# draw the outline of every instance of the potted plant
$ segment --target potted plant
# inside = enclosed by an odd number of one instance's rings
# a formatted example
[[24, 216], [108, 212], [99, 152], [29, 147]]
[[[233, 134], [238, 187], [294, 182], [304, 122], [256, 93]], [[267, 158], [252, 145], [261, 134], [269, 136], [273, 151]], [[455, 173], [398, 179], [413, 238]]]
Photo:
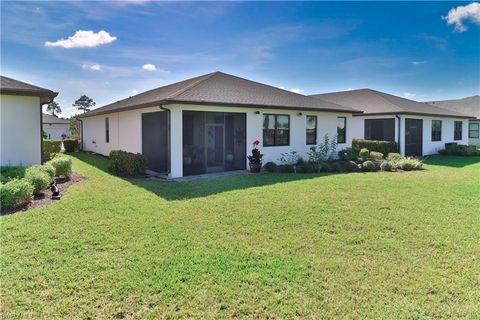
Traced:
[[250, 172], [254, 172], [256, 173], [260, 172], [262, 165], [262, 160], [263, 154], [261, 154], [257, 147], [260, 143], [259, 140], [254, 140], [253, 143], [252, 155], [248, 155], [249, 162]]

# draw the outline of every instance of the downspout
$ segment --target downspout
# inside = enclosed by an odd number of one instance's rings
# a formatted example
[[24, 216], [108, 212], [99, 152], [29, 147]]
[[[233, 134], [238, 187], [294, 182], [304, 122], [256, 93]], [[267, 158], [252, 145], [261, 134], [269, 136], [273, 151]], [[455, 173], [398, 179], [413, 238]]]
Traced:
[[171, 134], [171, 110], [167, 108], [166, 108], [162, 105], [160, 105], [160, 109], [165, 111], [168, 113], [167, 122], [167, 135], [168, 147], [167, 145], [168, 153], [168, 165], [167, 174], [171, 174], [171, 142], [170, 138]]
[[[43, 164], [43, 110], [42, 106], [43, 106], [42, 102], [40, 102], [40, 164]], [[41, 101], [41, 98], [40, 99]]]
[[79, 118], [75, 118], [80, 122], [80, 134], [81, 146], [81, 150], [84, 151], [83, 133], [83, 120]]
[[400, 145], [401, 141], [401, 119], [399, 115], [395, 115], [395, 116], [398, 120], [398, 137], [397, 141], [399, 148], [399, 153], [401, 153], [401, 143]]

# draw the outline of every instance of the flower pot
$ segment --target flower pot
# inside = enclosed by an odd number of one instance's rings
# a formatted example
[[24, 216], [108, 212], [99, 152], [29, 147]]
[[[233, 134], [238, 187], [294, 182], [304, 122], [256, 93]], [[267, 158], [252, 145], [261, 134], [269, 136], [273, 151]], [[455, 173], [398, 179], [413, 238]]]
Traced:
[[261, 171], [262, 163], [251, 163], [249, 164], [250, 168], [250, 172], [255, 173], [257, 173]]

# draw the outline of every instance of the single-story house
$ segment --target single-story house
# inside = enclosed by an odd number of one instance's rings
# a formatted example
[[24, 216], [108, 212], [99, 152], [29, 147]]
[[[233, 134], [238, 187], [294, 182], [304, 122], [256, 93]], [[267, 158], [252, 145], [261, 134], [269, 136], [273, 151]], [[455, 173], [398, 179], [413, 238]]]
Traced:
[[0, 75], [0, 96], [1, 140], [1, 166], [10, 166], [40, 164], [42, 160], [42, 105], [51, 102], [58, 93], [36, 86], [6, 77]]
[[70, 121], [67, 119], [61, 118], [54, 115], [46, 114], [44, 112], [42, 116], [43, 120], [43, 130], [47, 135], [48, 139], [61, 139], [63, 135], [70, 136]]
[[352, 122], [349, 132], [355, 138], [373, 140], [397, 141], [399, 145], [401, 155], [418, 156], [436, 154], [440, 150], [445, 148], [445, 143], [455, 142], [459, 144], [468, 144], [468, 121], [470, 117], [457, 111], [447, 110], [428, 104], [369, 89], [360, 89], [338, 92], [312, 95], [312, 97], [319, 98], [323, 100], [361, 110], [363, 113], [353, 115]]
[[468, 133], [468, 144], [471, 145], [480, 146], [480, 98], [479, 94], [474, 96], [468, 97], [461, 99], [450, 100], [436, 101], [431, 101], [427, 103], [442, 108], [462, 113], [473, 118], [469, 120]]
[[338, 136], [338, 150], [351, 146], [352, 135], [349, 130], [352, 114], [360, 111], [350, 107], [310, 97], [220, 72], [215, 72], [151, 90], [90, 111], [79, 116], [82, 124], [82, 144], [84, 150], [106, 155], [112, 150], [119, 149], [145, 155], [148, 169], [160, 173], [168, 173], [171, 178], [220, 171], [247, 169], [247, 155], [250, 151], [254, 140], [260, 140], [259, 148], [264, 155], [264, 162], [271, 161], [277, 162], [282, 153], [295, 151], [305, 158], [311, 146], [317, 144], [327, 134], [332, 138]]

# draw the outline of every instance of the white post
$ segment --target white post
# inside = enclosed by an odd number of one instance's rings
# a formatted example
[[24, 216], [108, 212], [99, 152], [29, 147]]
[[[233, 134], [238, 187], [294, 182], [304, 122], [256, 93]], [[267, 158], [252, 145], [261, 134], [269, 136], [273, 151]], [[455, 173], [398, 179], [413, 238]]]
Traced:
[[170, 113], [170, 177], [175, 178], [183, 176], [183, 127], [182, 129], [183, 121], [182, 110], [178, 108], [168, 108], [171, 110]]

